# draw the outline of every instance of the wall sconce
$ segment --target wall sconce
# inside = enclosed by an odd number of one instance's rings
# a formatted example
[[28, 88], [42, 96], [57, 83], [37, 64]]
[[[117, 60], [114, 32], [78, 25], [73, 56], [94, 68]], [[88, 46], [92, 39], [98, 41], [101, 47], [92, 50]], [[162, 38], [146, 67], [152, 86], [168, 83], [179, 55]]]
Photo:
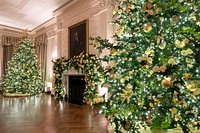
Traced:
[[52, 50], [52, 61], [55, 61], [57, 58], [57, 50], [55, 48], [53, 52]]

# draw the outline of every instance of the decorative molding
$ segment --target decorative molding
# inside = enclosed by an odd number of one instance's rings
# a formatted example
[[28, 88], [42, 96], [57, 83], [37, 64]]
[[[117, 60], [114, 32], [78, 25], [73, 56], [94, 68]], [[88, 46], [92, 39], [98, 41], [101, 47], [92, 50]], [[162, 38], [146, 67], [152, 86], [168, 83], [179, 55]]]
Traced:
[[21, 9], [31, 0], [24, 0], [17, 6], [16, 7], [17, 9]]
[[0, 24], [0, 29], [10, 30], [18, 32], [20, 31], [20, 33], [23, 29], [10, 26], [6, 25]]
[[81, 0], [69, 0], [69, 1], [59, 8], [53, 11], [53, 16], [56, 17], [62, 14], [65, 9], [72, 6], [73, 5], [79, 1]]
[[112, 9], [118, 4], [119, 0], [100, 0], [99, 3], [99, 7], [101, 8], [105, 8]]
[[13, 30], [5, 29], [0, 29], [0, 33], [3, 35], [11, 36], [18, 37], [22, 37], [24, 34], [21, 32]]
[[40, 45], [47, 45], [46, 40], [47, 42], [47, 36], [45, 32], [44, 34], [42, 34], [34, 38], [34, 44], [35, 46]]
[[0, 1], [0, 7], [6, 6], [10, 6], [18, 9], [22, 9], [30, 0], [24, 0], [21, 2], [20, 2], [18, 6], [15, 6], [11, 4], [11, 3], [4, 0], [2, 1]]
[[57, 22], [57, 29], [60, 30], [62, 29], [62, 22]]
[[52, 37], [57, 35], [58, 27], [56, 24], [55, 26], [51, 27], [49, 31], [47, 31], [47, 37], [48, 39]]

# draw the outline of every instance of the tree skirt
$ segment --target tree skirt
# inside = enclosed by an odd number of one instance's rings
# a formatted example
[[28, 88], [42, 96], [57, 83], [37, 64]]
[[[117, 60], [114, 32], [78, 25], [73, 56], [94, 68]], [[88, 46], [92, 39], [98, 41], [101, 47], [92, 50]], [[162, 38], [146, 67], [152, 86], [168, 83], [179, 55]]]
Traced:
[[26, 94], [16, 93], [4, 93], [3, 96], [8, 97], [23, 97], [30, 96], [30, 94]]

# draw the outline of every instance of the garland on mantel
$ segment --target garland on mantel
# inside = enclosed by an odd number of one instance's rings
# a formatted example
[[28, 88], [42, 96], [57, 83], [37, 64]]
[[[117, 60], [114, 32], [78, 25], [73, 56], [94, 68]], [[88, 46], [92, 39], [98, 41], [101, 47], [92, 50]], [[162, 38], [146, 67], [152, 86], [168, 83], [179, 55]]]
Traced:
[[69, 59], [65, 57], [62, 57], [52, 62], [54, 63], [53, 70], [55, 78], [54, 87], [55, 98], [59, 100], [63, 100], [64, 98], [65, 93], [64, 90], [64, 86], [62, 83], [62, 76], [63, 72], [73, 68], [79, 72], [81, 72], [85, 74], [86, 89], [84, 92], [84, 101], [89, 104], [94, 104], [97, 93], [98, 88], [101, 84], [101, 80], [100, 73], [102, 73], [104, 70], [102, 66], [101, 67], [101, 62], [99, 57], [95, 55], [90, 55], [81, 53], [79, 56], [74, 56], [73, 58]]

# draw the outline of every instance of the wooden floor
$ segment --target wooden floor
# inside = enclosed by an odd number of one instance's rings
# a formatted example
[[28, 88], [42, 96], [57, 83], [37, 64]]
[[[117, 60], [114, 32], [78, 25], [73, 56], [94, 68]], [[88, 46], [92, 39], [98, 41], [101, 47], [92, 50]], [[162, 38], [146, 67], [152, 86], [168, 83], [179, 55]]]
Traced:
[[102, 116], [97, 114], [97, 109], [96, 107], [92, 109], [89, 105], [78, 105], [69, 103], [65, 101], [61, 102], [55, 101], [50, 94], [40, 94], [42, 95], [23, 98], [6, 98], [0, 95], [0, 133], [107, 133], [107, 127], [108, 121]]

